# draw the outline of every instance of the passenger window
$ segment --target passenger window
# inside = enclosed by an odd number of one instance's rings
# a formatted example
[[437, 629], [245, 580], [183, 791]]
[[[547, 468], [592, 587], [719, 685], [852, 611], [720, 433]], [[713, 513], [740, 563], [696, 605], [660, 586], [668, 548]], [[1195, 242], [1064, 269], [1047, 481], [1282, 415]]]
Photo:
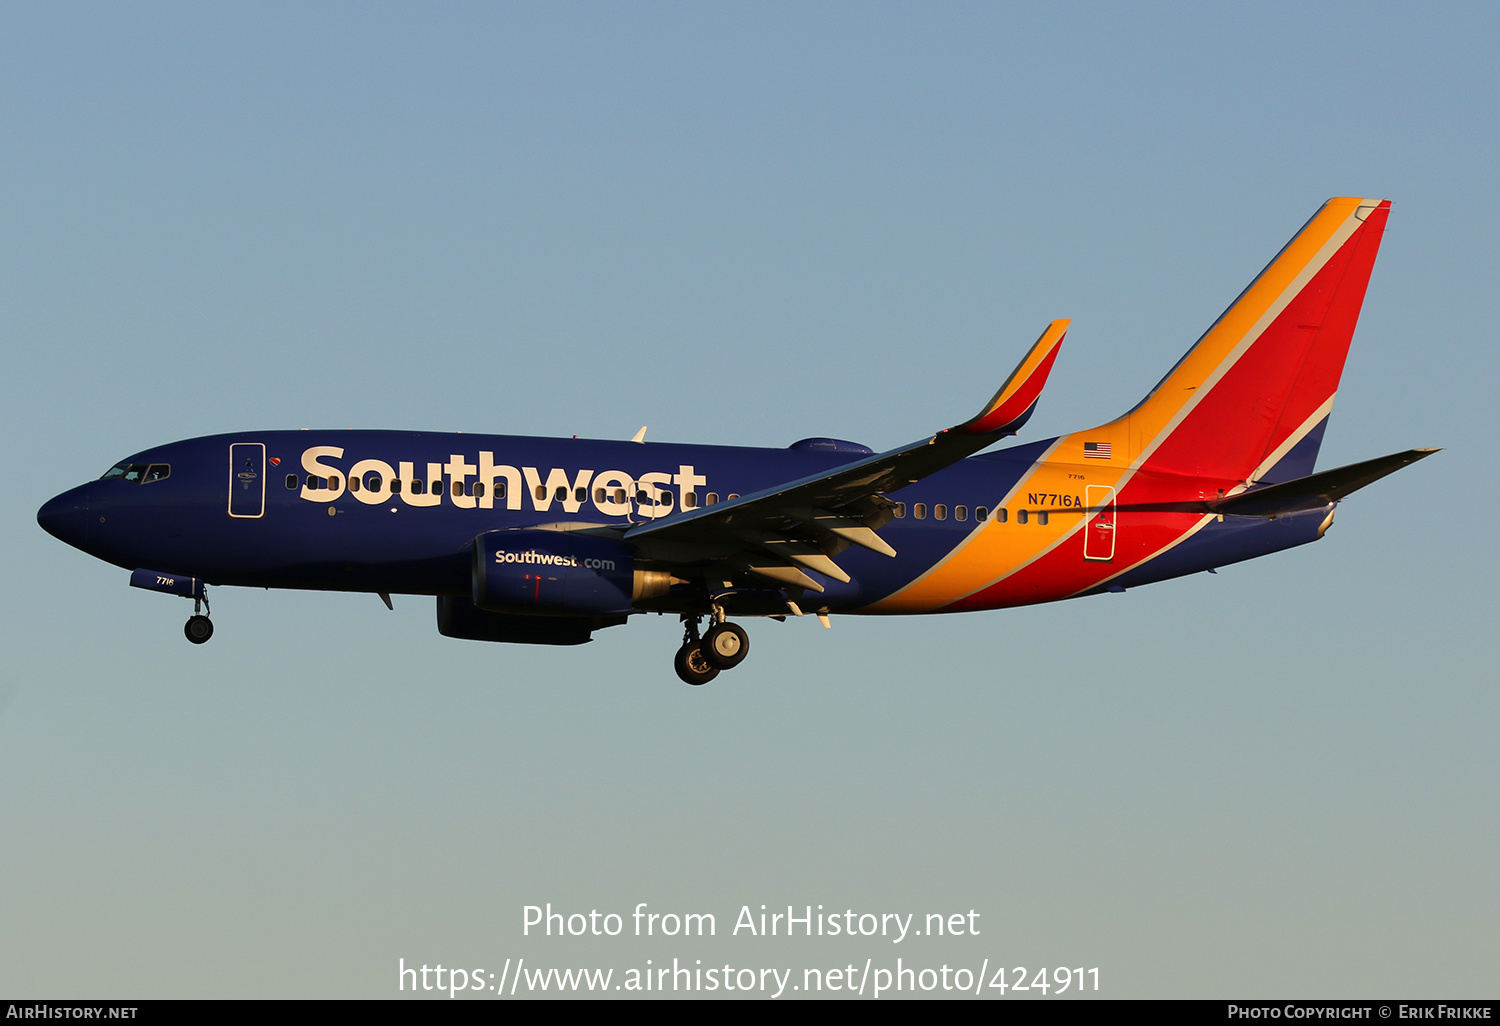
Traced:
[[624, 488], [615, 488], [614, 501], [617, 503], [622, 503], [626, 502], [626, 493]]
[[365, 478], [365, 486], [367, 490], [378, 493], [383, 490], [383, 486], [384, 482], [382, 476], [377, 473], [372, 473]]
[[1039, 511], [1037, 515], [1037, 523], [1041, 526], [1047, 526], [1049, 519], [1049, 515], [1047, 511]]
[[165, 479], [170, 476], [170, 465], [164, 464], [153, 464], [149, 466], [144, 477], [143, 483], [150, 483]]
[[587, 499], [587, 489], [583, 487], [576, 487], [574, 494], [575, 501], [582, 503]]
[[495, 485], [495, 497], [498, 499], [504, 499], [507, 495], [507, 481], [501, 480]]
[[336, 490], [340, 484], [340, 477], [337, 475], [331, 475], [327, 480], [327, 487], [332, 490]]
[[945, 520], [947, 517], [947, 508], [945, 504], [936, 504], [933, 509], [934, 519], [939, 520]]
[[400, 494], [403, 490], [403, 482], [398, 478], [392, 480], [391, 485], [391, 492], [393, 495]]
[[727, 501], [733, 501], [739, 498], [741, 496], [737, 493], [730, 493], [727, 497]]
[[420, 479], [412, 481], [412, 494], [425, 494], [425, 482]]
[[982, 522], [987, 519], [988, 511], [986, 508], [980, 507], [976, 507], [975, 512], [975, 518], [977, 522]]
[[714, 492], [709, 492], [705, 497], [705, 505], [713, 505], [719, 503], [719, 498], [718, 494]]
[[636, 502], [641, 505], [650, 505], [651, 501], [648, 493], [644, 490], [638, 490], [636, 494]]
[[893, 515], [897, 518], [904, 518], [906, 515], [906, 506], [904, 502], [897, 502], [893, 509]]
[[597, 503], [603, 503], [605, 500], [605, 490], [602, 488], [596, 488], [594, 494], [594, 501]]
[[429, 492], [432, 494], [441, 494], [442, 490], [442, 482], [440, 478], [432, 481], [429, 486]]
[[351, 478], [349, 481], [349, 490], [352, 492], [356, 492], [360, 490], [360, 478]]
[[535, 488], [535, 497], [537, 501], [545, 500], [546, 496], [546, 491], [545, 486], [538, 484]]
[[1028, 522], [1028, 510], [1022, 509], [1017, 512], [1017, 523], [1023, 525]]
[[955, 519], [958, 521], [967, 521], [968, 517], [968, 506], [960, 505], [955, 507], [954, 511]]
[[554, 494], [554, 499], [558, 501], [566, 501], [568, 494], [567, 488], [563, 486], [556, 486]]
[[913, 506], [913, 516], [917, 519], [925, 519], [927, 514], [927, 508], [925, 503], [915, 503]]
[[695, 492], [685, 492], [683, 498], [683, 508], [688, 509], [695, 508], [697, 504], [697, 497]]
[[287, 489], [292, 490], [298, 488], [299, 478], [297, 474], [288, 474], [286, 478], [286, 485]]
[[473, 495], [477, 497], [483, 497], [486, 491], [486, 487], [484, 483], [480, 482], [475, 482], [473, 486]]

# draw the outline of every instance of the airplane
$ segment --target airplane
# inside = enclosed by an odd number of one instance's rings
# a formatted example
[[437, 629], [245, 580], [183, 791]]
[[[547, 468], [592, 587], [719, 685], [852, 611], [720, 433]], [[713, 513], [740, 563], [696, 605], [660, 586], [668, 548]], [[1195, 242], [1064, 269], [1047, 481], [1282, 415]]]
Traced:
[[1339, 502], [1358, 489], [1439, 450], [1414, 449], [1319, 473], [1313, 469], [1388, 216], [1389, 201], [1341, 196], [1326, 202], [1143, 400], [1123, 416], [1086, 430], [983, 453], [1032, 417], [1070, 322], [1053, 321], [978, 415], [885, 453], [834, 438], [805, 438], [782, 449], [644, 442], [644, 429], [628, 441], [361, 430], [248, 432], [201, 437], [143, 450], [43, 505], [37, 521], [56, 538], [131, 572], [130, 585], [193, 599], [184, 634], [197, 645], [211, 638], [207, 585], [340, 591], [435, 596], [438, 631], [447, 638], [572, 646], [639, 613], [676, 614], [685, 631], [673, 665], [683, 682], [700, 686], [744, 661], [749, 635], [733, 618], [914, 614], [996, 609], [1112, 592], [1221, 567], [1323, 538]]

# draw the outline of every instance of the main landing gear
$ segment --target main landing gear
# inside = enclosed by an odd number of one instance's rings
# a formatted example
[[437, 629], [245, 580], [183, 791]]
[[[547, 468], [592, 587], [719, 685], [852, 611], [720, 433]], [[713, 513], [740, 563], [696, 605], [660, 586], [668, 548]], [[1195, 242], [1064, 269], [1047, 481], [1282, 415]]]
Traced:
[[713, 622], [706, 633], [699, 635], [699, 617], [687, 614], [682, 617], [685, 626], [683, 642], [674, 659], [674, 667], [680, 679], [691, 685], [698, 686], [713, 680], [721, 671], [732, 669], [743, 661], [749, 650], [749, 636], [740, 626], [726, 621], [722, 608], [715, 606], [713, 614]]
[[194, 597], [195, 612], [187, 621], [184, 627], [184, 633], [188, 641], [196, 645], [200, 645], [208, 641], [212, 636], [214, 628], [208, 615], [201, 615], [210, 611], [205, 587], [203, 597]]

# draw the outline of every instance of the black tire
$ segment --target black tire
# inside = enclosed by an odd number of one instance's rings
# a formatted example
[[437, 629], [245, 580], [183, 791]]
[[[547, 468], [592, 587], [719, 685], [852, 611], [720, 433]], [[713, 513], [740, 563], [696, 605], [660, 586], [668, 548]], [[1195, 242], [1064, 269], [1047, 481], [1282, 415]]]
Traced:
[[729, 622], [724, 622], [715, 625], [705, 633], [702, 643], [703, 656], [709, 664], [719, 670], [729, 670], [740, 664], [749, 653], [749, 640], [747, 632], [737, 625]]
[[193, 615], [186, 623], [184, 627], [184, 633], [188, 641], [195, 644], [203, 644], [211, 638], [213, 633], [213, 626], [208, 617], [200, 615]]
[[674, 668], [679, 678], [689, 685], [698, 686], [708, 683], [718, 675], [719, 670], [708, 663], [704, 656], [700, 642], [688, 642], [679, 649], [674, 659]]

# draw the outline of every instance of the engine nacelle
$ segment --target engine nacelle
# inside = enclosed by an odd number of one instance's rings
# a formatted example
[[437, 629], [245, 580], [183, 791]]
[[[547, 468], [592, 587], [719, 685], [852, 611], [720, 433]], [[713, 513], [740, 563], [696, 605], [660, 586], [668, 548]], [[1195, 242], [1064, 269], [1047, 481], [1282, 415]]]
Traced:
[[469, 599], [456, 596], [438, 596], [437, 601], [437, 622], [439, 633], [447, 637], [493, 642], [566, 646], [584, 644], [591, 640], [591, 632], [624, 623], [626, 616], [595, 616], [517, 615], [478, 610]]
[[502, 612], [569, 616], [586, 615], [622, 615], [631, 612], [637, 601], [667, 592], [673, 579], [664, 571], [638, 570], [632, 548], [616, 540], [586, 536], [577, 533], [528, 530], [503, 530], [480, 534], [474, 542], [472, 603], [480, 609]]

